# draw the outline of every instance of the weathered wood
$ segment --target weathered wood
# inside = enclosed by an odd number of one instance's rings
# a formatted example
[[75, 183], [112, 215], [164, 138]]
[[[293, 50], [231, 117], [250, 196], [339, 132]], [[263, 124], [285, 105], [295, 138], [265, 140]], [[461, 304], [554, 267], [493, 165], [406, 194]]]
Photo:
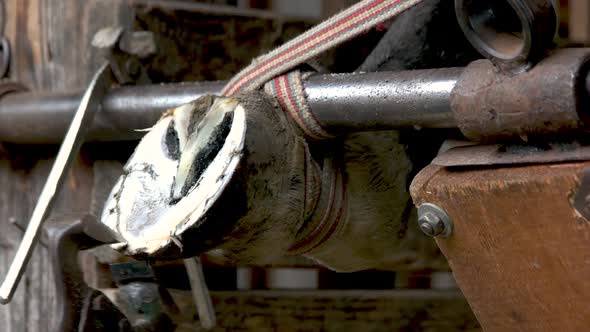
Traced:
[[[91, 39], [96, 30], [106, 25], [121, 24], [129, 17], [121, 0], [74, 0], [64, 1], [42, 0], [5, 0], [7, 10], [6, 34], [12, 45], [11, 79], [21, 82], [33, 90], [53, 90], [78, 89], [86, 83], [102, 60], [96, 58], [88, 51]], [[4, 278], [22, 235], [8, 221], [12, 218], [26, 224], [53, 161], [52, 157], [56, 151], [55, 147], [14, 147], [0, 158], [0, 180], [2, 187], [0, 194], [0, 231], [3, 249], [0, 255], [0, 278]], [[55, 292], [49, 258], [45, 248], [38, 245], [11, 304], [0, 307], [0, 331], [48, 331], [54, 324]], [[63, 213], [89, 212], [92, 183], [92, 174], [87, 162], [81, 161], [72, 169], [51, 216], [58, 216]], [[27, 161], [27, 165], [14, 165], [17, 160]]]
[[[19, 241], [22, 234], [18, 229], [9, 223], [10, 219], [19, 220], [25, 219], [29, 215], [28, 194], [26, 178], [24, 172], [16, 172], [12, 170], [8, 161], [4, 160], [0, 160], [0, 197], [0, 201], [2, 205], [0, 209], [0, 233], [0, 278], [4, 278], [9, 264], [14, 256]], [[0, 330], [7, 331], [24, 331], [25, 321], [27, 314], [27, 308], [30, 304], [25, 301], [25, 296], [28, 290], [27, 283], [28, 278], [24, 278], [23, 282], [15, 293], [13, 302], [9, 305], [5, 306], [0, 306]], [[37, 249], [36, 256], [43, 249]]]
[[[54, 159], [35, 160], [44, 156], [53, 155], [56, 149], [52, 147], [37, 147], [30, 151], [31, 155], [19, 155], [17, 151], [3, 152], [0, 156], [0, 204], [0, 244], [2, 248], [0, 256], [0, 278], [3, 279], [14, 256], [23, 233], [9, 221], [14, 221], [25, 227]], [[55, 288], [47, 249], [38, 244], [11, 303], [0, 307], [0, 331], [46, 331], [54, 324]], [[88, 212], [92, 185], [92, 173], [85, 161], [79, 159], [71, 170], [59, 195], [49, 219], [56, 219], [65, 214]]]
[[[212, 298], [216, 310], [218, 326], [214, 331], [372, 331], [418, 331], [423, 332], [446, 331], [480, 331], [478, 324], [459, 291], [352, 290], [348, 291], [337, 291], [240, 291], [212, 292]], [[181, 311], [179, 331], [194, 331], [198, 323], [193, 320], [195, 311], [190, 292], [184, 291], [171, 291], [172, 295]]]
[[579, 185], [581, 173], [590, 163], [572, 163], [565, 164], [478, 169], [447, 169], [430, 165], [416, 177], [411, 188], [412, 195], [417, 205], [428, 201], [444, 208], [453, 220], [454, 228], [452, 236], [447, 239], [437, 239], [437, 243], [447, 258], [458, 283], [483, 327], [487, 331], [585, 331], [590, 325], [590, 281], [590, 222], [582, 218], [571, 205], [571, 200]]
[[132, 11], [124, 0], [70, 0], [66, 1], [40, 0], [5, 0], [7, 8], [6, 34], [14, 48], [11, 67], [11, 78], [23, 83], [34, 90], [51, 90], [78, 89], [87, 83], [94, 71], [104, 60], [99, 58], [98, 52], [91, 52], [90, 44], [94, 33], [104, 26], [117, 25], [132, 26]]

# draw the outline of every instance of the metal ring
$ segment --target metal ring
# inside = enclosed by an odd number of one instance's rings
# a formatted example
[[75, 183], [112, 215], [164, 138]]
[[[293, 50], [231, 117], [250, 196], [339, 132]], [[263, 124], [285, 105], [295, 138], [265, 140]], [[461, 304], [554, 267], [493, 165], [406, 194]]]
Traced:
[[3, 78], [7, 76], [10, 64], [11, 56], [11, 50], [9, 40], [5, 37], [0, 37], [0, 78]]
[[522, 67], [535, 62], [546, 50], [551, 44], [555, 35], [558, 24], [558, 20], [554, 0], [455, 0], [455, 6], [456, 14], [459, 24], [470, 43], [483, 55], [502, 67]]

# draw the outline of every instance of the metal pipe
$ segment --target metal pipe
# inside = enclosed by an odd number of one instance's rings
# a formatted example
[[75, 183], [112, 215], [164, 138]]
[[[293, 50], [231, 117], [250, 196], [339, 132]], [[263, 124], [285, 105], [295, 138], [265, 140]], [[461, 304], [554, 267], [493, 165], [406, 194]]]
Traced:
[[[110, 141], [133, 140], [141, 138], [145, 133], [136, 130], [149, 128], [155, 124], [164, 111], [195, 99], [206, 94], [213, 94], [219, 92], [223, 86], [223, 82], [203, 82], [201, 83], [190, 83], [138, 86], [125, 86], [114, 89], [107, 95], [103, 101], [101, 109], [97, 114], [87, 136], [87, 141]], [[0, 100], [0, 141], [18, 143], [60, 143], [63, 136], [80, 101], [80, 94], [76, 93], [21, 93], [7, 95]]]
[[[328, 131], [339, 133], [343, 132], [394, 129], [413, 127], [436, 128], [456, 128], [450, 104], [450, 95], [463, 68], [395, 72], [363, 73], [313, 76], [306, 83], [306, 91], [312, 112]], [[113, 89], [104, 99], [101, 110], [96, 116], [87, 138], [91, 141], [114, 141], [139, 139], [145, 134], [136, 130], [152, 127], [164, 111], [195, 99], [202, 95], [219, 93], [225, 82], [199, 82], [142, 86], [126, 86]], [[20, 93], [7, 95], [0, 99], [0, 141], [19, 143], [60, 143], [80, 100], [79, 93]]]
[[450, 100], [451, 93], [462, 71], [462, 68], [446, 68], [442, 69], [404, 71], [395, 73], [385, 72], [325, 75], [318, 75], [309, 78], [306, 83], [306, 92], [310, 106], [316, 118], [332, 132], [341, 132], [383, 130], [415, 127], [434, 128], [453, 128], [457, 126], [451, 109]]

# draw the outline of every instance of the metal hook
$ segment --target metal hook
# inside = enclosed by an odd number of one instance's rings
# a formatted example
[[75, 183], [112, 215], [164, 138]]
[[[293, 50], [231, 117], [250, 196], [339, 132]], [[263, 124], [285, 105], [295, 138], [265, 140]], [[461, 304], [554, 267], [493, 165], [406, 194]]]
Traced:
[[77, 154], [84, 139], [85, 134], [97, 110], [112, 81], [108, 64], [104, 64], [95, 74], [84, 94], [81, 102], [70, 125], [33, 212], [27, 228], [3, 283], [0, 287], [0, 303], [5, 304], [9, 303], [24, 272], [38, 239], [42, 224], [49, 215], [57, 193], [61, 187], [74, 158]]

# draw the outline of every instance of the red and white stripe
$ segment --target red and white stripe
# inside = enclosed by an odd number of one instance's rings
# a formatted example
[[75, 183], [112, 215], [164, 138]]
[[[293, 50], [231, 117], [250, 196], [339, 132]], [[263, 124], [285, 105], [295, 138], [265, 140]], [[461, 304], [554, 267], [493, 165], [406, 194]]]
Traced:
[[394, 17], [423, 0], [364, 0], [327, 20], [276, 49], [255, 59], [251, 64], [232, 78], [222, 91], [222, 95], [227, 96], [243, 91], [250, 91], [258, 89], [271, 79], [291, 69], [344, 42], [353, 38], [379, 24]]
[[285, 75], [279, 76], [268, 82], [265, 86], [265, 92], [270, 95], [274, 96], [277, 100], [282, 108], [287, 114], [302, 130], [306, 137], [318, 140], [334, 137], [328, 133], [310, 110], [305, 93], [302, 74], [298, 71], [293, 71]]

